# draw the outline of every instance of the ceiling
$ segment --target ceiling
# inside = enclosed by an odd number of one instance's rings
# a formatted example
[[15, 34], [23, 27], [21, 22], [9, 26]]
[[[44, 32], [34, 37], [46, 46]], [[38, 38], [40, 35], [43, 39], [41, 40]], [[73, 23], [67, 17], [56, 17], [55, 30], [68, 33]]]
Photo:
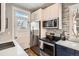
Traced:
[[[26, 9], [31, 11], [32, 12], [40, 8], [45, 8], [55, 3], [11, 3], [11, 5], [13, 5]], [[63, 3], [64, 6], [69, 6], [74, 4], [76, 3]]]
[[15, 5], [19, 6], [23, 8], [25, 8], [33, 12], [34, 11], [40, 8], [44, 8], [49, 6], [53, 4], [54, 3], [12, 3]]

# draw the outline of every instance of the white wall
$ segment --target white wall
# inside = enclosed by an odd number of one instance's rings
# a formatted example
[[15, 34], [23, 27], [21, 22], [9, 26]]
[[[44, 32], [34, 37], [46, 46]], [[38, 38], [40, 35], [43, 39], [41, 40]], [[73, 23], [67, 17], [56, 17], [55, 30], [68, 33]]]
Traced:
[[6, 16], [8, 19], [8, 29], [4, 30], [6, 31], [2, 33], [0, 33], [0, 44], [3, 43], [12, 41], [11, 36], [12, 38], [11, 34], [12, 30], [11, 32], [12, 28], [11, 30], [12, 25], [11, 18], [11, 9], [10, 5], [6, 5]]

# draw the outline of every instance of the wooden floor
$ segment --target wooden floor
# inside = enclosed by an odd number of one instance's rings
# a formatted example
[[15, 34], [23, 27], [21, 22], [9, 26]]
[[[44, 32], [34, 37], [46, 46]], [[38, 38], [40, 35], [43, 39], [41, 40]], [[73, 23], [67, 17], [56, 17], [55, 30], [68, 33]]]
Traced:
[[26, 53], [30, 56], [39, 56], [37, 54], [32, 51], [34, 50], [31, 50], [30, 48], [26, 50]]
[[30, 48], [38, 55], [39, 57], [40, 55], [40, 51], [39, 46], [34, 46]]

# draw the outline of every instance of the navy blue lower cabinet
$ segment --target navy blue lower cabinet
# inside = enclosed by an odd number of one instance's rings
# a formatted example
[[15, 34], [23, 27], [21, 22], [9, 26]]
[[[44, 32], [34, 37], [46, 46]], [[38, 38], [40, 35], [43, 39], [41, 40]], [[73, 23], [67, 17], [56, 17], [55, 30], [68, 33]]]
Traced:
[[61, 51], [62, 49], [62, 56], [74, 56], [74, 50], [63, 46], [62, 47]]
[[75, 50], [75, 54], [74, 52], [75, 56], [79, 56], [79, 51]]
[[55, 52], [56, 57], [57, 56], [61, 56], [61, 46], [56, 44], [55, 47], [56, 45]]
[[56, 44], [56, 56], [74, 56], [74, 50], [63, 46], [59, 45]]

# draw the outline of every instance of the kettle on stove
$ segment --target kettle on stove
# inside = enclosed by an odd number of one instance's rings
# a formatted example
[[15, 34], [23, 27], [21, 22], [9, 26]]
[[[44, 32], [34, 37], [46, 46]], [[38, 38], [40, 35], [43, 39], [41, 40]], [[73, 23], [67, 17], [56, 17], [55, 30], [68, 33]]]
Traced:
[[47, 31], [46, 36], [47, 39], [52, 41], [53, 40], [55, 36], [54, 35], [56, 34], [52, 33], [48, 33]]

